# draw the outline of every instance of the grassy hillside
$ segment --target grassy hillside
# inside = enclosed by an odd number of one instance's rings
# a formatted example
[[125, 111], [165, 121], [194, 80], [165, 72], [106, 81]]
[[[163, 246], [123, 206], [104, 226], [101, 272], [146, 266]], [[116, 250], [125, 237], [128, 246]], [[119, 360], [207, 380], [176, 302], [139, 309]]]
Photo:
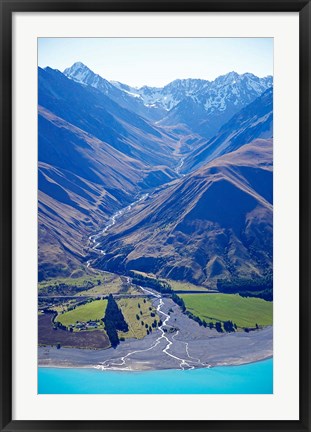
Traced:
[[38, 170], [39, 274], [39, 281], [56, 276], [69, 276], [74, 270], [83, 269], [87, 252], [87, 237], [100, 229], [116, 211], [132, 202], [140, 191], [171, 181], [177, 176], [173, 169], [175, 165], [175, 157], [173, 153], [177, 139], [171, 132], [168, 136], [163, 129], [152, 125], [134, 112], [126, 110], [102, 93], [89, 86], [80, 85], [56, 70], [49, 68], [38, 68]]
[[207, 290], [207, 288], [203, 286], [195, 285], [188, 282], [175, 281], [170, 279], [166, 279], [166, 280], [174, 291], [199, 291], [206, 292]]
[[125, 272], [132, 270], [155, 274], [160, 278], [186, 281], [193, 284], [215, 288], [219, 279], [235, 279], [261, 277], [272, 268], [272, 234], [273, 228], [272, 189], [272, 140], [256, 140], [234, 152], [224, 155], [167, 187], [154, 193], [152, 200], [146, 201], [141, 209], [133, 209], [131, 217], [123, 220], [111, 228], [110, 234], [99, 239], [103, 248], [109, 252], [97, 260], [98, 267], [115, 272]]
[[70, 276], [72, 277], [59, 277], [46, 280], [38, 283], [38, 288], [39, 290], [50, 287], [56, 287], [62, 284], [69, 285], [73, 287], [86, 287], [92, 285], [98, 285], [98, 283], [103, 283], [107, 278], [106, 274], [97, 272], [99, 273], [93, 274], [88, 274], [84, 273], [84, 274], [78, 277]]
[[226, 321], [231, 320], [239, 327], [255, 327], [256, 324], [263, 326], [272, 325], [273, 321], [273, 303], [257, 298], [246, 298], [233, 294], [198, 294], [194, 295], [190, 294], [181, 294], [180, 296], [184, 301], [187, 309], [195, 315], [207, 322]]
[[75, 277], [55, 278], [39, 282], [38, 286], [40, 295], [62, 295], [91, 296], [106, 296], [111, 293], [113, 294], [122, 292], [127, 294], [140, 292], [128, 284], [125, 277], [121, 277], [118, 275], [106, 272], [101, 272], [95, 273], [89, 274], [84, 274], [83, 276]]

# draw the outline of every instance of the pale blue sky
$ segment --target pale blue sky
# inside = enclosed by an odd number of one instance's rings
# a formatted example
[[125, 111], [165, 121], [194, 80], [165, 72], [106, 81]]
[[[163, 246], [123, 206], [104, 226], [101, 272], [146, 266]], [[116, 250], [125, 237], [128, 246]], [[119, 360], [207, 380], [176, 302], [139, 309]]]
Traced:
[[273, 38], [268, 38], [38, 38], [38, 65], [43, 67], [49, 66], [55, 69], [63, 70], [77, 61], [81, 61], [96, 73], [109, 80], [115, 80], [134, 86], [162, 86], [178, 78], [198, 78], [212, 80], [218, 76], [233, 71], [240, 73], [250, 72], [260, 77], [273, 74]]

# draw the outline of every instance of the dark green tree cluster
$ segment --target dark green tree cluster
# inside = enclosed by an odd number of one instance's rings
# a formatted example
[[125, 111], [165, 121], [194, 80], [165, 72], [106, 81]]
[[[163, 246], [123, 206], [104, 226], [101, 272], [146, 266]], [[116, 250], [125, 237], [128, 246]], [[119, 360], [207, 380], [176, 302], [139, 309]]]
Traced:
[[199, 324], [201, 326], [207, 327], [207, 323], [199, 317], [195, 315], [191, 312], [189, 311], [187, 311], [185, 312], [188, 317]]
[[272, 273], [270, 270], [265, 276], [258, 278], [258, 277], [250, 279], [242, 278], [233, 278], [229, 280], [217, 280], [217, 288], [220, 292], [225, 293], [238, 294], [243, 297], [256, 297], [261, 298], [268, 301], [273, 301], [273, 280]]
[[160, 280], [146, 276], [139, 274], [136, 273], [131, 271], [130, 274], [132, 277], [132, 283], [136, 285], [139, 285], [145, 287], [151, 288], [163, 294], [171, 293], [172, 291], [171, 287], [166, 281]]
[[216, 322], [215, 324], [212, 322], [207, 323], [203, 318], [203, 320], [189, 311], [185, 312], [188, 317], [196, 322], [201, 326], [205, 327], [205, 328], [209, 327], [210, 329], [214, 329], [214, 328], [219, 332], [223, 333], [224, 331], [227, 332], [234, 332], [237, 328], [236, 324], [231, 321], [225, 321], [222, 326], [222, 322]]
[[65, 295], [71, 296], [82, 291], [84, 291], [92, 288], [96, 285], [91, 281], [85, 281], [81, 284], [77, 285], [68, 284], [64, 283], [55, 283], [48, 285], [43, 286], [45, 287], [40, 288], [40, 295], [60, 295], [67, 296]]
[[184, 302], [182, 298], [180, 298], [176, 293], [172, 293], [172, 300], [181, 307], [182, 311], [191, 319], [198, 323], [201, 327], [202, 326], [206, 328], [208, 325], [210, 329], [215, 328], [219, 332], [224, 332], [222, 331], [230, 332], [234, 332], [236, 328], [236, 325], [231, 321], [227, 321], [224, 323], [224, 327], [222, 327], [222, 323], [221, 322], [217, 322], [214, 327], [214, 324], [210, 322], [209, 324], [203, 319], [195, 315], [191, 312], [187, 310]]
[[217, 322], [215, 323], [215, 327], [217, 331], [218, 332], [223, 333], [222, 324], [221, 322]]
[[186, 307], [184, 302], [182, 298], [180, 298], [177, 294], [172, 291], [172, 297], [171, 297], [174, 302], [182, 309], [182, 312], [185, 312], [186, 311]]
[[62, 324], [63, 323], [57, 322], [58, 329], [59, 328], [62, 330], [67, 330], [67, 327]]
[[226, 321], [223, 323], [224, 329], [227, 332], [235, 332], [235, 326], [233, 322], [231, 321]]
[[57, 315], [57, 311], [56, 311], [52, 309], [45, 309], [44, 312], [46, 314], [53, 314]]
[[118, 330], [125, 332], [129, 331], [128, 330], [128, 325], [125, 320], [121, 310], [119, 308], [111, 293], [110, 295], [109, 293], [107, 306], [105, 314], [103, 321], [105, 325], [106, 332], [109, 338], [112, 348], [116, 348], [119, 343], [119, 339], [117, 331]]

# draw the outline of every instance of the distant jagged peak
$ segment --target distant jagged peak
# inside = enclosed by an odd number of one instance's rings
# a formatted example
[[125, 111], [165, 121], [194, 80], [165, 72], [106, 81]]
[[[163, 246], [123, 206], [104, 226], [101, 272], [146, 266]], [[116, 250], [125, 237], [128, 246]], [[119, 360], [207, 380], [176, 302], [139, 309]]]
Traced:
[[[116, 81], [110, 81], [110, 84], [121, 90], [128, 90], [132, 91], [134, 90], [139, 94], [145, 93], [149, 94], [154, 93], [166, 93], [170, 90], [175, 89], [191, 90], [195, 92], [199, 90], [206, 89], [216, 84], [227, 85], [235, 84], [239, 82], [251, 80], [262, 83], [268, 87], [272, 85], [273, 77], [269, 75], [261, 78], [250, 72], [243, 73], [241, 74], [235, 71], [231, 71], [219, 76], [213, 80], [202, 79], [198, 78], [178, 78], [161, 87], [156, 87], [145, 85], [141, 87], [135, 87]], [[98, 74], [97, 74], [81, 61], [77, 61], [63, 71], [63, 74], [70, 78], [75, 78], [82, 75], [93, 76], [101, 79], [108, 83], [108, 81]]]
[[90, 68], [80, 61], [76, 61], [71, 67], [66, 68], [63, 72], [64, 75], [73, 80], [79, 83], [93, 87], [103, 91], [106, 93], [113, 86], [107, 80], [103, 78], [98, 74], [92, 71]]
[[47, 67], [41, 68], [40, 67], [37, 69], [42, 70], [46, 71], [44, 72], [51, 73], [62, 74], [62, 72], [58, 69], [54, 69], [49, 66], [45, 66]]
[[261, 78], [257, 76], [252, 73], [248, 72], [241, 74], [238, 73], [234, 71], [232, 71], [226, 74], [222, 75], [221, 75], [215, 79], [212, 83], [212, 84], [221, 85], [232, 85], [240, 83], [254, 81], [264, 86], [268, 87], [272, 85], [272, 76], [269, 76]]
[[184, 124], [193, 131], [209, 139], [217, 133], [220, 127], [228, 121], [233, 115], [253, 101], [273, 85], [273, 78], [269, 76], [261, 78], [250, 72], [242, 73], [231, 71], [210, 81], [205, 79], [193, 78], [176, 79], [161, 87], [154, 87], [146, 85], [139, 87], [134, 87], [118, 81], [109, 81], [94, 72], [81, 61], [77, 61], [71, 66], [65, 69], [63, 74], [70, 79], [84, 86], [89, 86], [97, 89], [123, 107], [137, 113], [148, 120], [157, 121], [162, 126], [171, 126], [177, 124]]
[[182, 79], [176, 79], [163, 87], [165, 88], [174, 86], [181, 87], [188, 87], [194, 85], [196, 86], [199, 85], [205, 84], [211, 82], [205, 79], [193, 78], [184, 78]]
[[76, 71], [81, 69], [86, 70], [88, 70], [92, 72], [89, 68], [89, 67], [85, 65], [85, 64], [80, 61], [78, 61], [74, 63], [69, 67], [64, 70], [63, 73], [65, 74]]

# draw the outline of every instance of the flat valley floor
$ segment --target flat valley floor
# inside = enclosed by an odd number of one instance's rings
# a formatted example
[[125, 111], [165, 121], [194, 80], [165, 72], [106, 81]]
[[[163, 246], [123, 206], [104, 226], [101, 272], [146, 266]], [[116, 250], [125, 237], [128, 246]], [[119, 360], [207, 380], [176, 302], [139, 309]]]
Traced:
[[246, 364], [269, 358], [273, 356], [273, 327], [269, 326], [262, 329], [249, 332], [222, 333], [201, 327], [194, 321], [189, 319], [170, 298], [157, 298], [153, 301], [165, 324], [162, 329], [158, 329], [143, 339], [129, 339], [120, 343], [116, 349], [93, 350], [72, 348], [40, 347], [38, 355], [39, 366], [60, 367], [96, 367], [103, 370], [147, 370], [203, 368], [217, 366]]

